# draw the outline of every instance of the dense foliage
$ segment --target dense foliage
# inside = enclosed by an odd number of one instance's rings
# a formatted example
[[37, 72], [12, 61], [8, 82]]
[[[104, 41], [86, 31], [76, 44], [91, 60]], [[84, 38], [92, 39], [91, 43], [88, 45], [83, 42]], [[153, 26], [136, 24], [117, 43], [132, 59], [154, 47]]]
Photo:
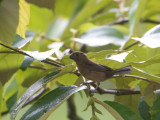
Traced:
[[[78, 98], [75, 103], [77, 107], [79, 117], [85, 119], [98, 120], [100, 119], [105, 120], [109, 119], [118, 120], [156, 120], [160, 119], [160, 61], [160, 24], [160, 1], [158, 0], [71, 0], [0, 0], [0, 92], [0, 118], [5, 120], [10, 119], [30, 120], [45, 119], [70, 119], [66, 117], [60, 118], [65, 115], [61, 110], [56, 118], [54, 112], [57, 112], [72, 95], [75, 94], [75, 99]], [[95, 95], [91, 97], [88, 93], [86, 85], [79, 86], [84, 79], [77, 71], [75, 62], [68, 57], [71, 50], [85, 52], [90, 59], [96, 62], [110, 67], [116, 69], [129, 65], [133, 65], [132, 72], [127, 75], [113, 77], [99, 86], [106, 89], [119, 89], [135, 91], [140, 91], [140, 94], [120, 95], [122, 96], [110, 95], [101, 95], [102, 97]], [[91, 107], [93, 110], [86, 110]], [[67, 111], [65, 107], [62, 111]], [[83, 116], [84, 112], [88, 114]], [[33, 97], [35, 99], [32, 103]]]

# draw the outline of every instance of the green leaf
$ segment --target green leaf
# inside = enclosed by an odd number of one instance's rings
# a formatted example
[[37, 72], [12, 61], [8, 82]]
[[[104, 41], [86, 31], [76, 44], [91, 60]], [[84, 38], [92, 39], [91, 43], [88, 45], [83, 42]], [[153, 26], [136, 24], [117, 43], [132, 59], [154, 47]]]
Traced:
[[20, 69], [16, 72], [16, 79], [18, 83], [24, 87], [29, 87], [37, 81], [42, 77], [48, 73], [46, 72], [42, 69], [41, 69], [28, 68], [24, 71]]
[[97, 116], [93, 116], [89, 119], [92, 120], [100, 120]]
[[111, 109], [113, 109], [119, 113], [123, 119], [124, 120], [142, 120], [142, 118], [135, 113], [129, 108], [128, 107], [116, 102], [106, 101], [103, 102], [105, 103], [111, 107], [113, 108]]
[[49, 24], [53, 19], [53, 11], [43, 8], [40, 8], [36, 6], [32, 5], [30, 5], [30, 12], [31, 10], [30, 15], [30, 21], [28, 27], [28, 29], [35, 30], [41, 32], [45, 32], [49, 25]]
[[[99, 59], [106, 58], [107, 55], [110, 55], [115, 53], [119, 53], [121, 51], [115, 50], [102, 50], [98, 52], [91, 52], [87, 53], [87, 56], [91, 59], [96, 58], [94, 59]], [[122, 50], [121, 52], [123, 52]]]
[[148, 31], [142, 36], [144, 37], [138, 38], [133, 37], [132, 39], [137, 40], [146, 45], [152, 48], [155, 48], [160, 47], [160, 43], [159, 39], [160, 35], [160, 25], [158, 25], [154, 27]]
[[95, 102], [101, 105], [109, 112], [110, 112], [110, 113], [115, 119], [116, 120], [123, 120], [122, 116], [115, 110], [114, 111], [114, 107], [113, 109], [110, 105], [103, 103], [105, 102], [98, 101], [100, 100], [95, 99]]
[[19, 54], [13, 54], [9, 53], [8, 49], [5, 48], [1, 49], [0, 50], [1, 51], [5, 51], [4, 53], [2, 52], [0, 55], [0, 67], [1, 65], [0, 70], [0, 80], [2, 84], [2, 85], [6, 83], [11, 77], [19, 68], [23, 60], [24, 56]]
[[34, 58], [33, 58], [26, 56], [22, 64], [21, 65], [20, 69], [24, 71], [25, 70], [26, 70], [29, 65], [34, 61]]
[[28, 99], [33, 95], [45, 85], [50, 81], [56, 78], [57, 77], [56, 75], [62, 70], [57, 70], [49, 74], [44, 77], [43, 77], [27, 89], [27, 91], [20, 97], [18, 101], [13, 108], [11, 114], [11, 119], [14, 119], [19, 111]]
[[54, 10], [54, 6], [55, 0], [44, 0], [46, 1], [42, 0], [38, 0], [40, 1], [34, 0], [24, 0], [27, 1], [29, 3], [31, 3], [40, 7], [45, 8], [51, 9]]
[[154, 102], [153, 106], [152, 106], [150, 111], [151, 117], [152, 120], [158, 120], [160, 117], [160, 108], [159, 110], [160, 106], [160, 90], [156, 90], [155, 93], [157, 97], [156, 101]]
[[[1, 82], [0, 83], [0, 92], [1, 90], [0, 95], [0, 114], [1, 112], [2, 114], [2, 107], [3, 95], [3, 88]], [[0, 115], [0, 119], [1, 117], [1, 113]]]
[[95, 98], [93, 97], [91, 97], [88, 102], [86, 108], [82, 111], [86, 111], [88, 108], [90, 106], [95, 102]]
[[16, 80], [16, 75], [14, 74], [9, 81], [5, 84], [4, 89], [4, 94], [3, 92], [5, 100], [7, 100], [15, 94], [18, 90], [19, 85], [18, 84]]
[[19, 21], [16, 31], [16, 33], [22, 37], [23, 38], [25, 38], [25, 34], [27, 27], [28, 23], [29, 25], [30, 15], [30, 5], [24, 0], [19, 0]]
[[126, 41], [125, 36], [124, 34], [123, 34], [115, 28], [110, 26], [98, 26], [100, 27], [95, 27], [90, 29], [82, 35], [81, 34], [80, 38], [73, 38], [72, 40], [85, 44], [87, 44], [89, 46], [100, 46], [112, 43], [117, 45], [121, 45]]
[[40, 119], [40, 118], [44, 120], [44, 119], [46, 120], [51, 113], [55, 110], [63, 103], [73, 94], [81, 90], [87, 89], [86, 88], [86, 86], [77, 87], [75, 86], [62, 86], [64, 87], [60, 87], [53, 90], [38, 100], [32, 107], [28, 109], [26, 113], [22, 116], [20, 120], [33, 120], [37, 119], [36, 120]]
[[[71, 27], [75, 28], [87, 20], [93, 15], [99, 11], [99, 10], [104, 8], [105, 6], [111, 2], [111, 0], [103, 1], [105, 0], [100, 1], [94, 0], [88, 0], [88, 1], [84, 7], [78, 15], [76, 16], [74, 21], [72, 22]], [[86, 13], [87, 10], [87, 15]]]
[[151, 120], [151, 117], [149, 111], [150, 111], [150, 107], [145, 101], [144, 97], [141, 97], [141, 98], [138, 105], [138, 109], [141, 116], [144, 120]]
[[74, 84], [76, 81], [78, 77], [78, 76], [74, 74], [69, 73], [64, 75], [63, 75], [57, 78], [56, 77], [56, 81], [57, 81], [63, 85], [74, 85]]
[[142, 35], [142, 31], [143, 33], [142, 28], [142, 24], [140, 24], [140, 19], [143, 11], [148, 1], [149, 0], [134, 0], [130, 9], [129, 13], [129, 17], [130, 31], [130, 35]]
[[19, 10], [18, 1], [16, 0], [3, 0], [0, 4], [1, 5], [0, 8], [0, 17], [1, 15], [0, 24], [0, 31], [1, 35], [0, 36], [0, 40], [1, 42], [6, 44], [9, 45], [11, 44], [15, 36], [16, 30], [18, 24], [19, 18]]
[[27, 37], [25, 39], [21, 37], [17, 34], [16, 35], [14, 40], [11, 46], [14, 47], [22, 48], [24, 46], [29, 42], [32, 41], [35, 35], [35, 32], [31, 31], [26, 31], [25, 37]]

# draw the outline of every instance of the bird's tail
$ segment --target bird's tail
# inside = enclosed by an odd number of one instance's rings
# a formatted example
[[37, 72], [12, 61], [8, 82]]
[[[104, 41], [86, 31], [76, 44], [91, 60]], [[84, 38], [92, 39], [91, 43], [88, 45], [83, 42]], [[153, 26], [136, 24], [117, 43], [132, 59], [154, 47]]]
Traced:
[[129, 74], [127, 73], [131, 72], [131, 70], [132, 66], [130, 65], [127, 66], [119, 69], [114, 70], [114, 75]]

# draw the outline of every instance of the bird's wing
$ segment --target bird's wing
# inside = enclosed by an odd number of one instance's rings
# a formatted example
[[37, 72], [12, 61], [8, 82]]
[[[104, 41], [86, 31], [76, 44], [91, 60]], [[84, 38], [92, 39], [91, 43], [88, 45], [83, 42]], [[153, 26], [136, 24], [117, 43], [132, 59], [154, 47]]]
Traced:
[[108, 71], [113, 71], [113, 69], [111, 69], [111, 68], [104, 65], [99, 64], [90, 62], [85, 64], [87, 65], [85, 66], [89, 66], [86, 68], [89, 69], [91, 71], [103, 72]]

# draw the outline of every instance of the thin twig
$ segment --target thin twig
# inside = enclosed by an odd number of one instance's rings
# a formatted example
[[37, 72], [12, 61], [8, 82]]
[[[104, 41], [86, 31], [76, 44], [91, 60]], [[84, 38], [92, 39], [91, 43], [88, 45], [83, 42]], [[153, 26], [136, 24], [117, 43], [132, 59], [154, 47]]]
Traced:
[[95, 116], [95, 104], [93, 103], [91, 104], [92, 110], [92, 116]]
[[[0, 44], [1, 45], [9, 49], [14, 51], [23, 55], [29, 56], [29, 57], [33, 58], [33, 57], [24, 52], [20, 50], [18, 50], [8, 46], [1, 43]], [[52, 62], [45, 60], [40, 61], [48, 64], [53, 65], [57, 67], [61, 67], [64, 66], [56, 63], [54, 63], [56, 62], [52, 60]]]
[[141, 42], [139, 41], [137, 41], [128, 46], [123, 49], [124, 50], [126, 50], [135, 45]]

